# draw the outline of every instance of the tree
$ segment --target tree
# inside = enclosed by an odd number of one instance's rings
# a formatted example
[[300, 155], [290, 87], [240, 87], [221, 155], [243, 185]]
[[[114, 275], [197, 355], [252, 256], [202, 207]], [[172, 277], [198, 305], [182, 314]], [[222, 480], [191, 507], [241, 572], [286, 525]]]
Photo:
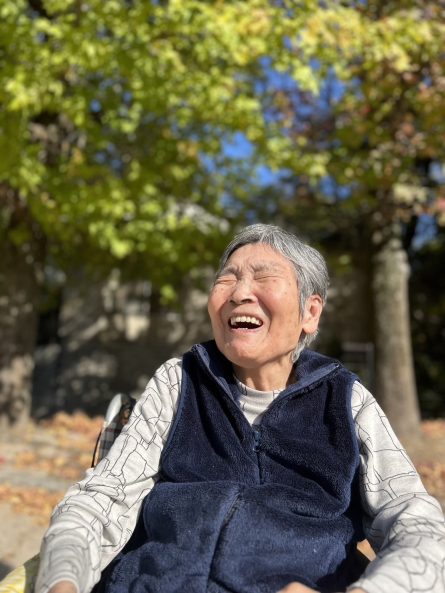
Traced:
[[[411, 0], [358, 2], [337, 0], [292, 2], [262, 0], [200, 1], [87, 0], [6, 0], [0, 8], [0, 129], [0, 180], [2, 261], [0, 271], [0, 323], [3, 338], [0, 374], [0, 416], [9, 424], [27, 416], [39, 286], [49, 260], [66, 269], [75, 262], [105, 270], [119, 263], [128, 274], [145, 275], [168, 296], [179, 276], [211, 261], [226, 231], [227, 207], [245, 201], [255, 181], [252, 171], [260, 163], [298, 178], [298, 212], [305, 213], [304, 199], [331, 213], [328, 228], [359, 223], [360, 248], [372, 264], [378, 385], [378, 395], [399, 433], [417, 431], [418, 418], [407, 314], [407, 266], [403, 230], [435, 196], [429, 164], [443, 161], [443, 48], [444, 32], [442, 3]], [[252, 144], [252, 159], [234, 163], [227, 148], [239, 132]], [[328, 180], [335, 191], [325, 192]]]
[[[2, 336], [0, 378], [0, 414], [3, 428], [27, 419], [39, 292], [48, 262], [68, 270], [74, 263], [105, 270], [120, 264], [127, 274], [145, 275], [168, 296], [182, 273], [212, 261], [227, 228], [223, 218], [223, 198], [228, 194], [235, 196], [242, 187], [238, 170], [231, 168], [225, 145], [240, 131], [254, 141], [264, 135], [265, 123], [252, 81], [263, 68], [262, 60], [271, 55], [278, 68], [288, 69], [292, 59], [283, 40], [300, 28], [317, 3], [307, 0], [295, 15], [266, 0], [234, 0], [230, 2], [122, 0], [5, 0], [0, 7], [0, 236], [2, 256], [0, 267], [0, 325]], [[293, 64], [295, 76], [307, 79], [312, 75], [306, 65]]]
[[410, 337], [408, 291], [409, 266], [407, 253], [419, 215], [427, 211], [431, 214], [439, 213], [438, 184], [431, 175], [434, 164], [444, 162], [445, 102], [443, 46], [445, 39], [444, 2], [415, 1], [324, 2], [325, 10], [314, 14], [295, 42], [294, 49], [300, 61], [302, 57], [317, 70], [323, 83], [321, 95], [310, 94], [286, 80], [274, 94], [268, 93], [266, 106], [270, 117], [282, 130], [279, 166], [285, 167], [296, 188], [286, 206], [288, 214], [293, 207], [297, 218], [306, 222], [316, 213], [321, 214], [323, 235], [348, 237], [349, 246], [354, 245], [354, 255], [370, 266], [374, 316], [374, 337], [376, 352], [376, 395], [402, 438], [418, 435], [419, 417]]

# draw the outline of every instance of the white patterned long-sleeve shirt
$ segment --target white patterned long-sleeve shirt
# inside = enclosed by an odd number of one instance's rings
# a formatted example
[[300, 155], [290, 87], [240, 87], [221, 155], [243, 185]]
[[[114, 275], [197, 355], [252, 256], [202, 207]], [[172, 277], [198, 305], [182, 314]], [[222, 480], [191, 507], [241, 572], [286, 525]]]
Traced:
[[[54, 511], [50, 526], [43, 540], [36, 593], [46, 593], [51, 586], [62, 580], [72, 581], [80, 593], [88, 593], [99, 579], [101, 572], [125, 545], [134, 529], [144, 499], [156, 483], [161, 454], [177, 409], [182, 374], [181, 359], [175, 358], [164, 363], [149, 382], [144, 393], [136, 404], [129, 421], [107, 455], [94, 469], [88, 470], [84, 479], [71, 487]], [[354, 585], [370, 593], [445, 593], [445, 523], [439, 503], [425, 491], [419, 476], [374, 398], [359, 382], [353, 385], [352, 410], [360, 452], [360, 481], [365, 533], [378, 556]], [[280, 391], [259, 392], [240, 384], [240, 406], [250, 423], [259, 423], [262, 415]]]

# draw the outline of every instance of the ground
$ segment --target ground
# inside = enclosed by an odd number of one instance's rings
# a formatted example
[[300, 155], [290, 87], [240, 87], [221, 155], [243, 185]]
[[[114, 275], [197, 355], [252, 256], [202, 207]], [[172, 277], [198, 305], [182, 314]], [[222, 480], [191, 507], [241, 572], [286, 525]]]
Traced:
[[0, 578], [38, 552], [41, 539], [45, 531], [53, 507], [63, 495], [69, 485], [83, 475], [85, 469], [90, 467], [95, 444], [103, 419], [99, 418], [90, 419], [86, 415], [79, 413], [70, 416], [60, 413], [51, 420], [37, 424], [30, 423], [20, 436], [18, 435], [8, 441], [0, 441], [0, 527], [2, 535], [0, 539]]
[[[38, 552], [39, 546], [53, 507], [70, 484], [81, 476], [86, 468], [90, 466], [95, 443], [103, 418], [91, 419], [80, 413], [69, 416], [62, 413], [55, 416], [51, 421], [34, 424], [30, 423], [21, 436], [0, 443], [0, 527], [2, 534], [0, 541], [0, 578]], [[422, 441], [405, 444], [430, 493], [437, 497], [445, 510], [445, 419], [422, 422]]]

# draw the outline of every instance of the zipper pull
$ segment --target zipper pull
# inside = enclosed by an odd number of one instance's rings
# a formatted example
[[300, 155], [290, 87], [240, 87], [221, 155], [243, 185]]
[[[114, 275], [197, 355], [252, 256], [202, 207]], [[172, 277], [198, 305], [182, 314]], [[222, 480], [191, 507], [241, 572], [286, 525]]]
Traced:
[[259, 428], [253, 427], [254, 444], [253, 449], [255, 452], [259, 451], [260, 439], [260, 433]]

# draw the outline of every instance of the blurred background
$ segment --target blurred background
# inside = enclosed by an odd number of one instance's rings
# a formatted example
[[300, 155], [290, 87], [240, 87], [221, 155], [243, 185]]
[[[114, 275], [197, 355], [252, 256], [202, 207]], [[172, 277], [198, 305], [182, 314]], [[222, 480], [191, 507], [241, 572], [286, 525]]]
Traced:
[[[302, 0], [3, 0], [0, 8], [0, 438], [9, 446], [46, 427], [52, 418], [82, 434], [96, 432], [95, 416], [103, 414], [114, 392], [139, 395], [158, 364], [211, 335], [206, 313], [206, 294], [221, 250], [239, 227], [257, 221], [279, 224], [318, 247], [328, 260], [332, 281], [316, 349], [344, 361], [376, 396], [403, 442], [418, 456], [425, 478], [441, 496], [445, 470], [441, 462], [445, 437], [445, 323], [445, 3], [441, 0]], [[3, 452], [4, 485], [13, 480], [11, 454]], [[3, 501], [20, 491], [4, 487]], [[37, 458], [28, 458], [28, 471], [37, 465]]]

